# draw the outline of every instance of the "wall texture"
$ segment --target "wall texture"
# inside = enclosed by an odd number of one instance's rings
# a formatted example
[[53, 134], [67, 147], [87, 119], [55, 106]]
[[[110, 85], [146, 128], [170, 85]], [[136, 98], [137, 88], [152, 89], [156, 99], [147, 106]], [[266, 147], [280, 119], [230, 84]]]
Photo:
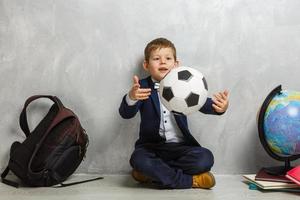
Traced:
[[[151, 40], [157, 37], [166, 37], [173, 41], [177, 47], [179, 59], [182, 65], [192, 66], [204, 73], [208, 82], [210, 95], [224, 89], [230, 90], [230, 108], [224, 116], [209, 116], [198, 113], [191, 115], [189, 121], [191, 131], [201, 144], [211, 149], [215, 156], [215, 165], [213, 171], [220, 174], [229, 174], [253, 172], [264, 166], [281, 164], [268, 156], [259, 142], [256, 124], [256, 114], [267, 93], [281, 83], [283, 88], [300, 91], [299, 81], [300, 67], [300, 1], [296, 0], [265, 1], [253, 0], [171, 0], [159, 1], [141, 0], [137, 1], [131, 0], [61, 0], [0, 0], [0, 142], [0, 169], [4, 168], [9, 159], [8, 154], [12, 141], [24, 139], [18, 124], [19, 113], [26, 98], [35, 94], [50, 94], [59, 96], [64, 104], [76, 112], [90, 137], [90, 144], [87, 157], [77, 172], [102, 173], [127, 173], [130, 169], [128, 161], [138, 134], [139, 116], [129, 120], [122, 119], [117, 112], [122, 97], [130, 88], [133, 75], [146, 76], [141, 67], [144, 46]], [[41, 100], [29, 107], [29, 124], [32, 129], [51, 105], [51, 101]]]

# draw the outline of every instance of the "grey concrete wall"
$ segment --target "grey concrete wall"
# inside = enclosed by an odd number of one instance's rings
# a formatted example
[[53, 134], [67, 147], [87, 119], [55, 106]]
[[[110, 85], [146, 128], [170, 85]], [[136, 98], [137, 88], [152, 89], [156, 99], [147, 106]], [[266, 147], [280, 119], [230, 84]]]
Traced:
[[[191, 131], [201, 144], [211, 149], [215, 156], [215, 164], [213, 171], [220, 174], [229, 174], [253, 172], [263, 166], [280, 164], [267, 155], [259, 142], [256, 124], [256, 114], [262, 102], [271, 89], [280, 84], [286, 89], [300, 90], [299, 80], [300, 68], [300, 1], [296, 0], [226, 0], [167, 0], [161, 1], [139, 0], [81, 0], [43, 0], [0, 0], [0, 142], [0, 168], [4, 168], [9, 158], [8, 154], [11, 143], [16, 140], [22, 141], [24, 138], [18, 124], [19, 113], [26, 98], [35, 94], [50, 94], [59, 96], [64, 104], [76, 112], [90, 137], [90, 144], [87, 157], [77, 172], [104, 173], [127, 173], [130, 169], [128, 161], [138, 134], [139, 116], [129, 120], [123, 120], [117, 112], [122, 97], [129, 89], [133, 75], [146, 76], [141, 67], [143, 56], [143, 50], [147, 42], [157, 37], [167, 37], [175, 43], [181, 64], [194, 67], [204, 73], [208, 82], [210, 94], [227, 88], [230, 92], [230, 107], [224, 116], [208, 116], [200, 113], [192, 114], [189, 121]], [[28, 108], [30, 129], [34, 127], [50, 105], [50, 101], [41, 100]]]

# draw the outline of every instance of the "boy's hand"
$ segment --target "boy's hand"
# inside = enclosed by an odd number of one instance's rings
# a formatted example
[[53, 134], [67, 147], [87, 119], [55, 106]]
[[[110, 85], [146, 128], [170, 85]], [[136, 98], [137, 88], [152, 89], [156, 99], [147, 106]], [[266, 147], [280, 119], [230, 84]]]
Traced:
[[151, 93], [151, 89], [149, 88], [140, 88], [139, 79], [136, 75], [133, 78], [133, 85], [129, 93], [129, 98], [133, 100], [143, 100], [148, 99]]
[[214, 96], [213, 100], [213, 104], [212, 106], [217, 113], [223, 113], [227, 110], [229, 103], [228, 96], [229, 98], [229, 93], [226, 89], [225, 91], [221, 92], [218, 93], [213, 95]]

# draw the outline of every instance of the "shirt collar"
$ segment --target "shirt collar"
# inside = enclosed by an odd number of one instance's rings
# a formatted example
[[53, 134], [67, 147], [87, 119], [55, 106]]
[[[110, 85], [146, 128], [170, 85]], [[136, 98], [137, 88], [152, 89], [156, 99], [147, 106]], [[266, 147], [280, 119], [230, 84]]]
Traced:
[[159, 81], [158, 81], [151, 77], [151, 79], [154, 85], [153, 84], [154, 89], [158, 90], [160, 85]]

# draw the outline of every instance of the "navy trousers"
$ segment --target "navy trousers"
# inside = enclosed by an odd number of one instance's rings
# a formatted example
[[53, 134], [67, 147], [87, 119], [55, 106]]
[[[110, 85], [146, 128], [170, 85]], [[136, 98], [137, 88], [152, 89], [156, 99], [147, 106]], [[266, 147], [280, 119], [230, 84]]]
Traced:
[[130, 163], [133, 168], [138, 171], [145, 175], [151, 179], [153, 183], [163, 188], [172, 188], [176, 189], [185, 188], [192, 188], [192, 176], [198, 174], [209, 171], [213, 165], [214, 161], [214, 157], [210, 150], [207, 149], [200, 146], [189, 146], [182, 143], [162, 143], [164, 144], [146, 145], [137, 146], [131, 156]]

